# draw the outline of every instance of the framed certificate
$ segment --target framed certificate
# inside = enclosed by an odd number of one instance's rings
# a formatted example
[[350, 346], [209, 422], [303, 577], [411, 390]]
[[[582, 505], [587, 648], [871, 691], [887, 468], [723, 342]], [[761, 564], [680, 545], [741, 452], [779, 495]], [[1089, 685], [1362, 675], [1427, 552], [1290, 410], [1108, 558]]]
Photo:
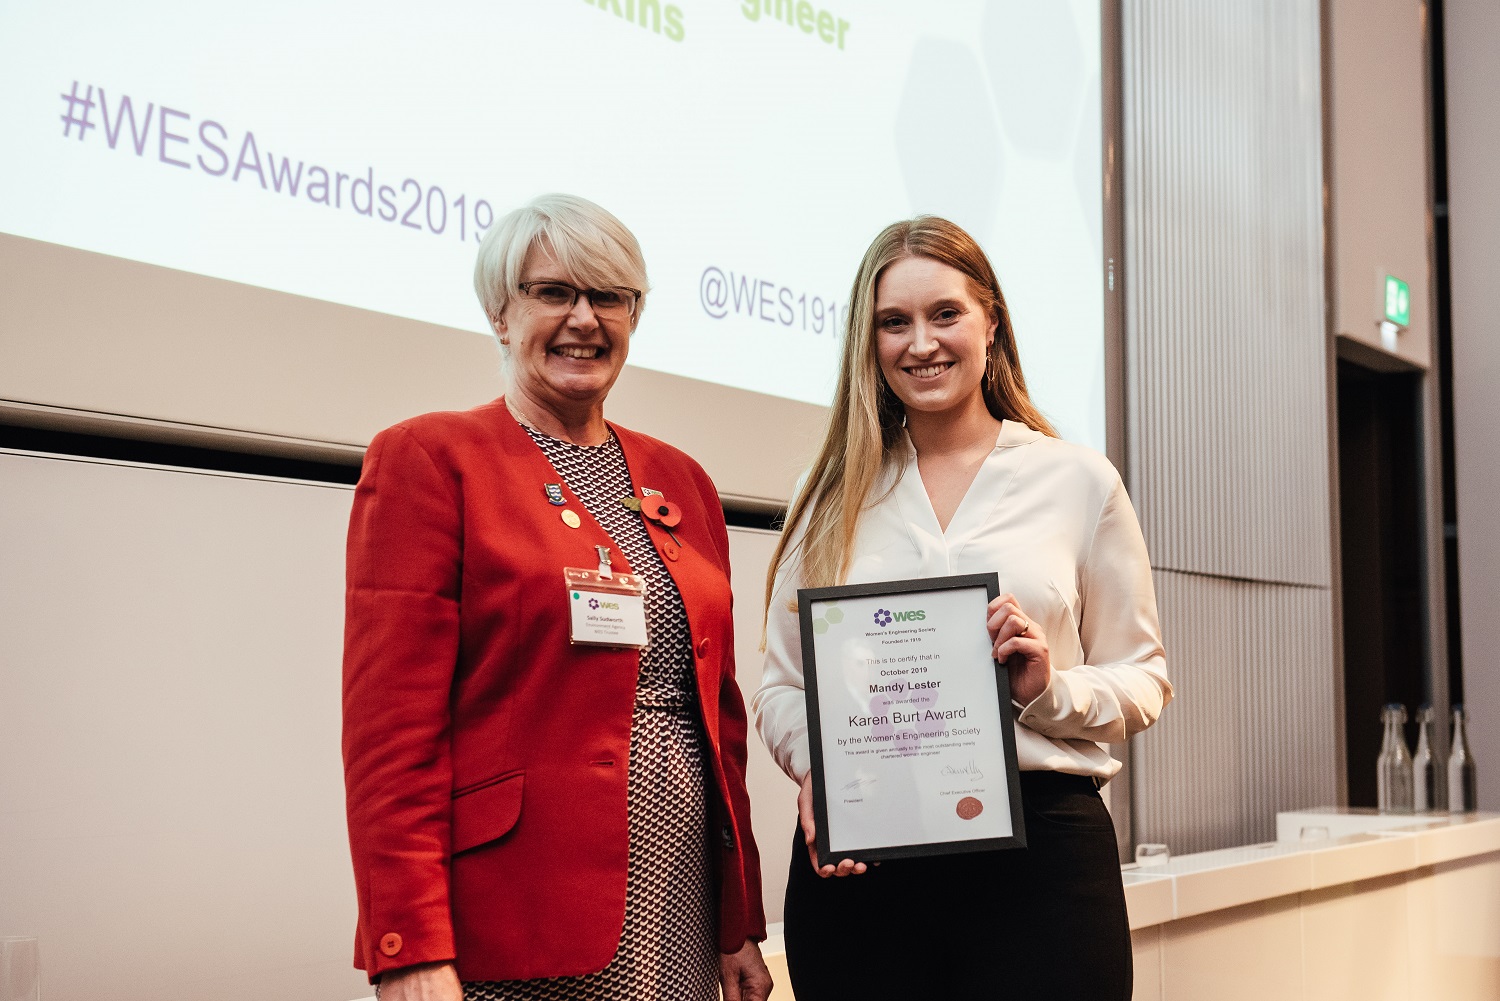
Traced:
[[798, 590], [819, 865], [835, 864], [845, 858], [863, 861], [1023, 847], [1025, 842], [1008, 675], [994, 660], [985, 622], [988, 603], [998, 595], [998, 576], [992, 573]]

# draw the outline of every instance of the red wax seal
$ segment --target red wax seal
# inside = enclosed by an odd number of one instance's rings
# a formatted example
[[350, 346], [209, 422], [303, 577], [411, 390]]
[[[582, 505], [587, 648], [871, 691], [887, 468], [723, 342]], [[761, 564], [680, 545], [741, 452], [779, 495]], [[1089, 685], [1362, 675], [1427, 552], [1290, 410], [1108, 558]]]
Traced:
[[982, 802], [978, 799], [973, 797], [964, 797], [957, 803], [956, 810], [959, 817], [965, 820], [969, 820], [978, 816], [984, 809]]

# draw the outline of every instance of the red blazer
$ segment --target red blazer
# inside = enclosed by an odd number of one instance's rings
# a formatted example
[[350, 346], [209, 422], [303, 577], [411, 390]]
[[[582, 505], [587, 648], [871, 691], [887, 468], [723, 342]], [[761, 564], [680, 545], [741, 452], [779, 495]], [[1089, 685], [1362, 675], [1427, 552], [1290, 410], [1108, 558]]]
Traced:
[[[638, 651], [570, 646], [563, 568], [597, 566], [596, 544], [612, 546], [616, 571], [628, 571], [618, 549], [564, 484], [565, 505], [583, 519], [580, 529], [568, 528], [543, 488], [562, 479], [499, 400], [470, 411], [426, 414], [381, 432], [370, 445], [355, 496], [348, 540], [343, 739], [349, 832], [359, 905], [355, 964], [371, 975], [413, 964], [454, 959], [463, 981], [580, 975], [605, 968], [616, 951], [623, 926], [627, 856], [627, 768], [639, 658]], [[684, 599], [693, 643], [701, 709], [716, 795], [710, 821], [719, 885], [719, 948], [727, 953], [765, 935], [759, 862], [751, 831], [745, 781], [747, 720], [734, 669], [727, 533], [716, 489], [698, 463], [662, 442], [615, 426], [635, 486], [658, 490], [682, 509], [676, 544], [654, 523], [649, 531]]]

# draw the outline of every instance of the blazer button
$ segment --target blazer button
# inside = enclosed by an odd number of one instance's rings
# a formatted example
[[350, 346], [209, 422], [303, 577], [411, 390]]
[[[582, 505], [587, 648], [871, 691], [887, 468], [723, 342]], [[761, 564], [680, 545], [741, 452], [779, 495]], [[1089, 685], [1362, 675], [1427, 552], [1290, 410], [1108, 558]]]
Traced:
[[380, 948], [383, 954], [390, 957], [397, 955], [401, 950], [403, 946], [403, 940], [400, 934], [396, 933], [388, 933], [381, 938], [380, 943]]
[[697, 642], [696, 650], [696, 654], [699, 659], [703, 659], [707, 656], [710, 645], [709, 639], [706, 636]]
[[661, 552], [668, 560], [676, 562], [679, 558], [680, 552], [677, 546], [671, 543], [663, 544]]

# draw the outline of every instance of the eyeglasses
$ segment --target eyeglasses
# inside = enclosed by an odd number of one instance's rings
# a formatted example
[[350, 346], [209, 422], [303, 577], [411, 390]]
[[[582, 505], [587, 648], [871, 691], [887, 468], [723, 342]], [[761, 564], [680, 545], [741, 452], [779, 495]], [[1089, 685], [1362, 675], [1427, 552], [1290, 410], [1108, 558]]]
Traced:
[[518, 284], [520, 291], [550, 313], [562, 314], [573, 309], [580, 295], [587, 297], [595, 314], [601, 317], [614, 319], [627, 318], [634, 314], [642, 292], [633, 288], [618, 286], [594, 289], [577, 288], [569, 284], [555, 281], [531, 281]]

